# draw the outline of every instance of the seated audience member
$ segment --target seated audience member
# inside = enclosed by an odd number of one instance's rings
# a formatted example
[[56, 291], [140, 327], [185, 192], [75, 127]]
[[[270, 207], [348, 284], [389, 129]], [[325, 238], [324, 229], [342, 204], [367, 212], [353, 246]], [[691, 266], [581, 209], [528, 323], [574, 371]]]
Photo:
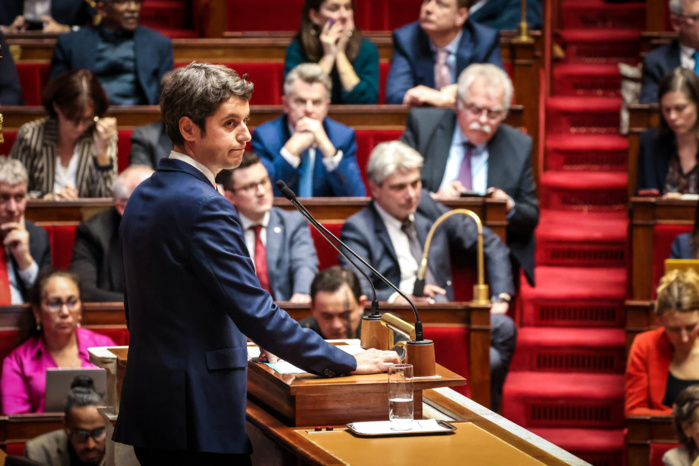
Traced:
[[[156, 170], [160, 160], [168, 157], [173, 148], [173, 144], [166, 132], [162, 119], [152, 123], [134, 128], [131, 135], [131, 142], [130, 165], [144, 165]], [[161, 88], [164, 88], [174, 71], [165, 74], [161, 82]]]
[[[435, 201], [426, 191], [422, 192], [420, 179], [423, 160], [418, 152], [399, 141], [378, 144], [370, 156], [367, 172], [372, 200], [368, 206], [345, 221], [341, 231], [341, 239], [407, 295], [413, 295], [413, 289], [427, 234], [434, 221], [449, 210]], [[498, 410], [502, 389], [516, 343], [516, 326], [506, 314], [514, 292], [508, 249], [493, 231], [483, 227], [485, 259], [493, 298], [491, 313], [491, 395], [492, 409]], [[473, 220], [464, 216], [456, 216], [449, 219], [436, 231], [431, 244], [424, 294], [431, 299], [442, 301], [454, 301], [450, 262], [457, 259], [474, 258], [477, 250], [477, 229]], [[378, 299], [390, 302], [404, 302], [403, 298], [373, 275], [369, 275], [373, 280]], [[368, 286], [363, 286], [364, 295], [371, 295]], [[339, 257], [340, 264], [346, 265], [345, 258]]]
[[246, 151], [239, 166], [232, 170], [222, 170], [216, 177], [216, 182], [223, 185], [224, 195], [235, 207], [239, 214], [242, 228], [245, 233], [245, 240], [250, 256], [253, 260], [258, 278], [262, 287], [271, 293], [275, 300], [305, 303], [310, 301], [310, 289], [311, 283], [318, 269], [318, 259], [307, 221], [297, 211], [287, 211], [274, 207], [271, 181], [265, 168], [256, 154]]
[[625, 415], [652, 415], [667, 416], [678, 393], [688, 386], [699, 383], [699, 342], [696, 337], [699, 330], [699, 276], [692, 270], [683, 271], [673, 270], [663, 277], [657, 290], [656, 313], [662, 325], [661, 328], [641, 333], [635, 337], [629, 353], [626, 371]]
[[[252, 151], [259, 155], [272, 180], [282, 180], [301, 197], [365, 196], [365, 191], [356, 159], [356, 140], [354, 130], [327, 117], [330, 103], [331, 80], [318, 64], [300, 64], [285, 77], [283, 103], [284, 114], [275, 120], [263, 124], [256, 128], [252, 136]], [[279, 196], [279, 192], [274, 185], [274, 195]]]
[[691, 466], [699, 455], [698, 445], [699, 437], [699, 405], [699, 385], [692, 385], [681, 391], [677, 396], [673, 405], [672, 417], [674, 426], [678, 437], [683, 446], [669, 450], [664, 455], [662, 459], [665, 466]]
[[[506, 30], [517, 30], [521, 21], [521, 0], [479, 0], [473, 2], [473, 4], [469, 9], [469, 17], [470, 21], [484, 25], [499, 31]], [[542, 12], [540, 0], [527, 0], [526, 5], [526, 19], [530, 30], [537, 30], [542, 28]]]
[[699, 186], [697, 166], [697, 154], [699, 150], [699, 122], [697, 115], [699, 100], [699, 78], [694, 71], [677, 67], [661, 80], [659, 94], [661, 115], [659, 127], [646, 130], [641, 137], [638, 161], [637, 190], [667, 197], [678, 197], [682, 194], [699, 193]]
[[73, 200], [78, 198], [103, 197], [111, 195], [111, 186], [116, 173], [117, 130], [115, 118], [102, 118], [110, 103], [94, 74], [87, 70], [66, 71], [50, 81], [42, 92], [42, 102], [49, 116], [24, 124], [20, 129], [9, 156], [22, 162], [30, 175], [28, 188], [32, 197], [42, 197], [48, 200]]
[[302, 327], [311, 329], [326, 339], [351, 339], [360, 338], [361, 318], [364, 312], [364, 305], [367, 298], [362, 293], [358, 277], [350, 267], [335, 266], [324, 270], [317, 274], [311, 285], [311, 308], [312, 316], [303, 319], [298, 322]]
[[57, 41], [52, 59], [50, 77], [54, 77], [66, 70], [89, 69], [97, 76], [113, 105], [157, 105], [160, 99], [160, 82], [165, 74], [174, 68], [172, 43], [168, 38], [152, 30], [138, 25], [139, 13], [144, 0], [97, 0], [96, 7], [102, 19], [100, 25], [86, 28], [60, 36]]
[[27, 442], [24, 453], [25, 457], [46, 466], [95, 466], [104, 464], [107, 437], [105, 420], [99, 412], [97, 408], [102, 405], [102, 396], [95, 391], [93, 380], [85, 376], [79, 376], [72, 382], [70, 391], [66, 400], [64, 413], [63, 428], [37, 437]]
[[502, 67], [498, 32], [469, 20], [469, 0], [425, 0], [421, 7], [419, 21], [396, 30], [393, 35], [393, 48], [391, 65], [386, 85], [386, 104], [423, 105], [449, 107], [454, 104], [456, 92], [455, 82], [462, 70], [472, 63], [491, 63]]
[[4, 159], [0, 161], [0, 237], [5, 245], [0, 250], [0, 305], [15, 304], [23, 304], [28, 298], [28, 290], [33, 286], [40, 270], [49, 267], [51, 263], [50, 245], [48, 235], [44, 229], [25, 219], [27, 192], [27, 171], [19, 161]]
[[151, 176], [154, 170], [143, 166], [131, 166], [121, 173], [112, 186], [114, 206], [93, 216], [80, 224], [77, 228], [70, 270], [78, 276], [82, 285], [82, 298], [87, 302], [124, 302], [124, 284], [122, 254], [122, 249], [118, 236], [119, 226], [130, 195], [140, 183]]
[[425, 158], [422, 173], [422, 186], [442, 199], [457, 198], [465, 191], [507, 201], [507, 243], [516, 262], [523, 268], [530, 283], [534, 285], [534, 264], [535, 244], [534, 231], [540, 217], [532, 172], [532, 138], [503, 122], [512, 100], [513, 86], [507, 74], [492, 64], [473, 64], [459, 75], [457, 100], [453, 109], [414, 108], [410, 111], [401, 140], [418, 151]]
[[673, 29], [678, 32], [679, 38], [646, 54], [643, 63], [643, 78], [641, 94], [639, 99], [640, 103], [655, 103], [659, 101], [658, 88], [661, 80], [675, 68], [680, 67], [692, 71], [699, 69], [699, 65], [696, 58], [699, 50], [699, 3], [695, 0], [669, 0], [669, 7]]
[[4, 359], [0, 387], [3, 413], [10, 414], [44, 412], [46, 372], [49, 368], [65, 368], [96, 367], [89, 360], [88, 348], [98, 346], [114, 346], [114, 342], [108, 337], [80, 328], [81, 312], [81, 304], [78, 278], [73, 274], [65, 271], [47, 270], [42, 272], [32, 290], [30, 299], [31, 307], [27, 312], [22, 331], [23, 343]]
[[24, 105], [23, 96], [18, 74], [12, 55], [9, 51], [9, 47], [2, 32], [0, 32], [0, 106], [17, 105]]
[[674, 240], [672, 245], [670, 259], [699, 259], [699, 204], [697, 204], [697, 211], [695, 214], [695, 224], [692, 232], [678, 235]]
[[40, 29], [44, 32], [51, 33], [65, 33], [85, 25], [94, 18], [96, 13], [90, 2], [83, 0], [1, 0], [0, 5], [0, 24], [3, 31], [15, 33], [36, 29]]
[[307, 62], [318, 63], [326, 74], [330, 75], [332, 82], [331, 104], [376, 104], [378, 99], [379, 63], [378, 48], [369, 40], [364, 38], [362, 33], [354, 24], [355, 0], [305, 0], [302, 12], [301, 26], [293, 41], [287, 49], [285, 59], [285, 75], [298, 65]]

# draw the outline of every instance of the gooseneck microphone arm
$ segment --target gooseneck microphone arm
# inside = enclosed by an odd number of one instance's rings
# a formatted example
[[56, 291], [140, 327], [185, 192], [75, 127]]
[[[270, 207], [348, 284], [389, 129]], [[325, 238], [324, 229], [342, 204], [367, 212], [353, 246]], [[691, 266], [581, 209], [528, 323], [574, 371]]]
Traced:
[[[374, 301], [372, 304], [372, 312], [378, 313], [378, 302], [376, 298], [375, 288], [372, 282], [364, 272], [337, 247], [333, 240], [358, 260], [385, 283], [394, 290], [409, 303], [414, 313], [416, 319], [415, 328], [416, 341], [423, 341], [423, 326], [420, 320], [418, 312], [413, 302], [398, 288], [354, 251], [350, 248], [319, 222], [311, 214], [297, 199], [293, 191], [281, 180], [277, 180], [276, 185], [283, 196], [290, 201], [305, 218], [321, 233], [323, 237], [365, 277], [369, 282], [372, 288], [374, 295]], [[373, 308], [376, 301], [376, 309]]]

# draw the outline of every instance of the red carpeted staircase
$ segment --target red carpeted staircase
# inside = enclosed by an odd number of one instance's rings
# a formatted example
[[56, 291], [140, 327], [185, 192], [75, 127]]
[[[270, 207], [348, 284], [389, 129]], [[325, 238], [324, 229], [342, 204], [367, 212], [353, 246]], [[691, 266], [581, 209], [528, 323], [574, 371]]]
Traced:
[[550, 97], [546, 101], [545, 158], [539, 184], [541, 219], [537, 232], [536, 287], [532, 288], [523, 281], [519, 319], [520, 328], [517, 348], [505, 388], [503, 412], [506, 417], [597, 466], [623, 465], [624, 435], [624, 374], [625, 362], [624, 301], [627, 295], [628, 223], [627, 204], [627, 140], [619, 134], [620, 88], [619, 62], [637, 64], [639, 55], [640, 36], [645, 20], [645, 3], [610, 4], [595, 0], [561, 0], [561, 28], [554, 31], [566, 57], [553, 65]]

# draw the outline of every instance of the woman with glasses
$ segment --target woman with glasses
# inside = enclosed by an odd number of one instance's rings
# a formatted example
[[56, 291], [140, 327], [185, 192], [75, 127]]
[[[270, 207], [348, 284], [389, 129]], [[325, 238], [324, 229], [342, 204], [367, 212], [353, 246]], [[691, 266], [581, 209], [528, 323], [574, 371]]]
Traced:
[[331, 104], [374, 104], [378, 102], [379, 61], [378, 50], [374, 43], [364, 37], [354, 23], [355, 0], [306, 0], [303, 5], [300, 29], [287, 49], [285, 59], [285, 76], [300, 63], [318, 63], [326, 74], [332, 78], [332, 87]]
[[78, 276], [65, 271], [49, 270], [40, 274], [30, 294], [31, 307], [25, 316], [20, 333], [22, 344], [4, 359], [0, 384], [2, 411], [6, 414], [44, 412], [46, 370], [50, 368], [81, 368], [96, 367], [90, 363], [87, 348], [102, 346], [115, 346], [111, 338], [80, 328], [80, 322], [82, 318]]
[[116, 120], [112, 118], [102, 118], [109, 106], [109, 101], [101, 85], [93, 73], [87, 70], [65, 71], [49, 82], [42, 92], [42, 103], [50, 117], [28, 122], [21, 127], [9, 157], [20, 160], [25, 166], [29, 174], [28, 189], [30, 197], [40, 197], [51, 200], [68, 200], [93, 197], [107, 197], [111, 195], [111, 185], [116, 176], [117, 138]]
[[637, 190], [642, 194], [669, 197], [678, 197], [683, 194], [699, 193], [699, 173], [697, 169], [697, 155], [699, 151], [699, 120], [697, 116], [699, 101], [699, 78], [693, 70], [677, 68], [665, 76], [660, 82], [658, 90], [658, 97], [661, 113], [660, 127], [646, 130], [641, 137], [638, 165]]

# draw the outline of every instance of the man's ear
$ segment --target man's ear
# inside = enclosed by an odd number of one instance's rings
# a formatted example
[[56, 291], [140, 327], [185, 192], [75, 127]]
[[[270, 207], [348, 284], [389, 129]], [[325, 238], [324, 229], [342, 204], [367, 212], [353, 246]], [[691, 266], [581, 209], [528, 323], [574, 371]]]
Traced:
[[468, 8], [459, 8], [458, 13], [457, 11], [457, 16], [455, 25], [459, 27], [459, 28], [463, 27], [469, 16], [469, 12]]
[[182, 136], [185, 141], [189, 142], [193, 142], [200, 134], [200, 130], [196, 124], [187, 116], [182, 116], [179, 121], [179, 129]]
[[366, 295], [361, 295], [359, 299], [359, 304], [363, 309], [365, 305], [367, 301], [367, 299], [368, 299]]

